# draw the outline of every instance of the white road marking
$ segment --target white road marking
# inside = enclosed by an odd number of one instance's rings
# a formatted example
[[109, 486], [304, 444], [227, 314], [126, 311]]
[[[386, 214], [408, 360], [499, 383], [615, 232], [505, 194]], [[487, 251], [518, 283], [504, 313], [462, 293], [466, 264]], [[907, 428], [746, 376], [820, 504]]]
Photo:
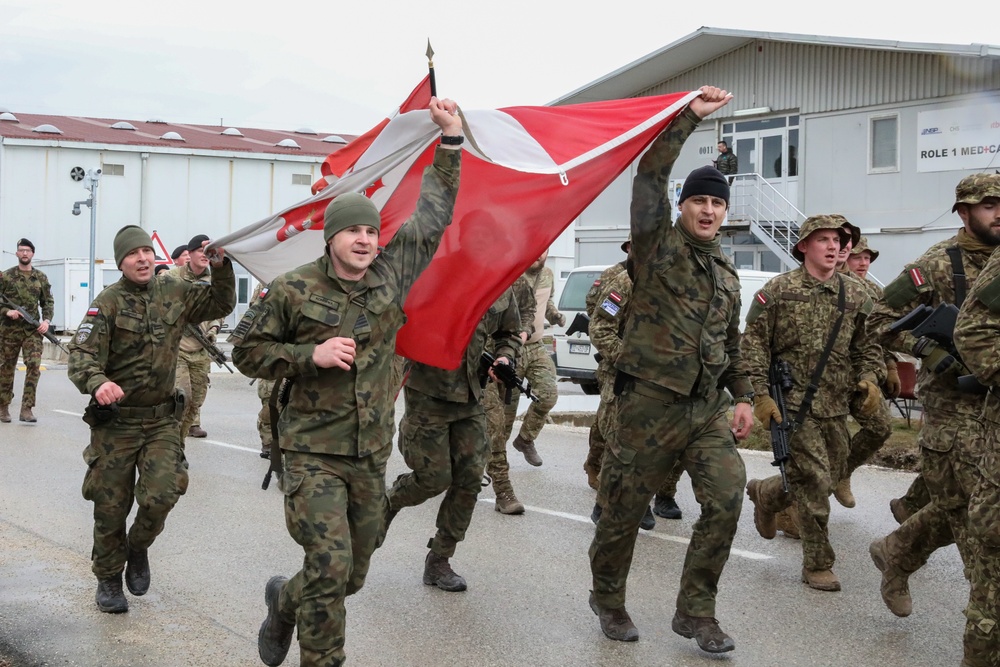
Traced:
[[243, 451], [258, 454], [260, 450], [218, 441], [206, 439], [194, 439], [197, 441], [206, 444], [210, 444], [222, 447]]
[[[585, 523], [592, 524], [591, 519], [588, 517], [526, 505], [525, 510]], [[687, 545], [691, 539], [652, 531], [640, 531], [640, 535]], [[773, 556], [734, 548], [730, 550], [731, 555], [751, 560], [766, 560], [774, 558]], [[490, 498], [480, 498], [479, 501], [494, 504], [496, 499]]]
[[55, 409], [51, 411], [58, 413], [75, 417], [83, 418], [83, 413], [79, 413], [63, 410]]

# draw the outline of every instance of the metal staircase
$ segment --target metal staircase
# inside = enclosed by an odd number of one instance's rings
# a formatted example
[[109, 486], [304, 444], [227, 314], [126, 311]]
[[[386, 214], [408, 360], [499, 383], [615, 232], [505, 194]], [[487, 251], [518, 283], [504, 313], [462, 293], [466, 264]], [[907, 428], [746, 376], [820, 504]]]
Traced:
[[798, 229], [807, 217], [760, 175], [754, 174], [736, 174], [731, 185], [730, 204], [728, 218], [729, 224], [748, 224], [753, 235], [778, 257], [785, 266], [783, 270], [789, 270], [798, 266], [799, 262], [790, 254], [798, 240]]

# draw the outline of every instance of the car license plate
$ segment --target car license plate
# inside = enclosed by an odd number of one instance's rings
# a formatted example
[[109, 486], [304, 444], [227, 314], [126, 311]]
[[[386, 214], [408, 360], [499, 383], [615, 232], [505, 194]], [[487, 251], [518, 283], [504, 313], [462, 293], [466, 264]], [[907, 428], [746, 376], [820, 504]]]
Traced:
[[590, 344], [580, 343], [569, 343], [569, 352], [575, 354], [590, 354], [590, 350], [591, 348]]

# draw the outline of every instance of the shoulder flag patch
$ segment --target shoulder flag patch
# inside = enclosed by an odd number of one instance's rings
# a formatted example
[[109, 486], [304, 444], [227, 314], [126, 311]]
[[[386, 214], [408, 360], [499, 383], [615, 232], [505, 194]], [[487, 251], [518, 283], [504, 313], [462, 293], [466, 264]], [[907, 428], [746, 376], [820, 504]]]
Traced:
[[86, 314], [88, 317], [93, 316], [95, 316], [99, 314], [99, 308], [95, 307], [90, 307], [87, 312]]
[[260, 291], [258, 296], [259, 300], [264, 300], [268, 293], [269, 289], [265, 287], [260, 290]]
[[766, 306], [768, 302], [768, 298], [766, 294], [762, 291], [758, 291], [755, 296], [755, 299], [762, 305]]
[[608, 296], [608, 298], [616, 304], [620, 304], [622, 299], [621, 295], [615, 291], [612, 290]]
[[924, 285], [926, 281], [925, 280], [921, 272], [919, 267], [914, 267], [909, 270], [909, 274], [911, 279], [915, 286], [919, 287]]

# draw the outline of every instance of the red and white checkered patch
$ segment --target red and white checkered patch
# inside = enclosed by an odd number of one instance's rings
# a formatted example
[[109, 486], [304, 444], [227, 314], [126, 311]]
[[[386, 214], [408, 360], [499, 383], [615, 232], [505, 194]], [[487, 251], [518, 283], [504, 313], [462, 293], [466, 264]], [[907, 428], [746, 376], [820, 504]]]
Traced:
[[925, 284], [925, 280], [919, 268], [920, 267], [914, 267], [908, 271], [911, 279], [915, 286], [919, 287]]

